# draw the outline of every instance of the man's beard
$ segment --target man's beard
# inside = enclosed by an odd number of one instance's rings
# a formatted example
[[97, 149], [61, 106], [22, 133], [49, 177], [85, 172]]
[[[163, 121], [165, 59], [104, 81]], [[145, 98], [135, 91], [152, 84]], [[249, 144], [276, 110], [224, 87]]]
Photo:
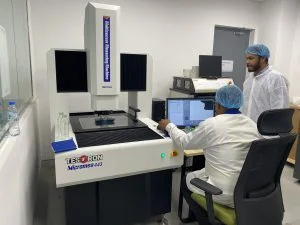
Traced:
[[249, 67], [246, 68], [248, 68], [248, 72], [255, 72], [259, 70], [261, 65], [260, 66], [260, 62], [258, 62], [254, 65]]

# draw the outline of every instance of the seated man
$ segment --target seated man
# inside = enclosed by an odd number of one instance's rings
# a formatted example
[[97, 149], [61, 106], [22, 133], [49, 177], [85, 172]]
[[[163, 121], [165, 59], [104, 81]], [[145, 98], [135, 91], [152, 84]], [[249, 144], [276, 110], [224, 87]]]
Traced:
[[195, 130], [187, 134], [178, 128], [168, 120], [164, 119], [159, 122], [160, 129], [167, 131], [172, 139], [174, 144], [181, 149], [203, 149], [205, 157], [205, 168], [201, 170], [192, 172], [187, 175], [186, 182], [190, 191], [203, 195], [205, 195], [203, 191], [190, 184], [190, 180], [194, 178], [199, 178], [206, 181], [211, 184], [216, 186], [222, 190], [223, 194], [217, 196], [213, 196], [214, 201], [233, 208], [234, 207], [233, 198], [233, 194], [235, 186], [252, 141], [261, 138], [256, 123], [249, 118], [241, 114], [239, 110], [243, 102], [243, 95], [241, 90], [235, 85], [228, 85], [221, 88], [216, 92], [215, 101], [215, 106], [216, 116], [201, 122]]

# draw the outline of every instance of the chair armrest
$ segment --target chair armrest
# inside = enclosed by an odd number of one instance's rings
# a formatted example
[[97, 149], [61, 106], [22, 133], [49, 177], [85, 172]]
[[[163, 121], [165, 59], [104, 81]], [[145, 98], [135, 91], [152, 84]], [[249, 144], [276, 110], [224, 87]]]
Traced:
[[202, 180], [198, 178], [195, 178], [190, 181], [191, 184], [207, 193], [209, 193], [213, 195], [219, 195], [223, 193], [222, 190], [213, 185], [210, 184], [205, 181]]
[[221, 225], [221, 224], [217, 219], [216, 221], [214, 213], [213, 204], [212, 195], [219, 195], [223, 193], [222, 190], [213, 185], [210, 184], [198, 178], [195, 178], [191, 180], [190, 183], [196, 187], [204, 191], [205, 193], [206, 204], [209, 222], [213, 225]]

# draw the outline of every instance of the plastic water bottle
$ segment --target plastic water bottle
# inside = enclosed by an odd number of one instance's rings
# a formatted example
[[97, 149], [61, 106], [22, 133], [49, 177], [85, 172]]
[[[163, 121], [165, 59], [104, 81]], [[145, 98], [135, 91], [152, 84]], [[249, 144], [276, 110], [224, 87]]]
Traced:
[[19, 119], [18, 110], [17, 112], [16, 103], [15, 101], [10, 101], [8, 104], [8, 114], [9, 130], [9, 134], [12, 136], [16, 136], [20, 134]]
[[61, 131], [62, 137], [63, 139], [67, 139], [69, 136], [69, 120], [67, 115], [63, 115], [61, 122]]
[[5, 132], [4, 128], [5, 120], [4, 111], [3, 106], [1, 101], [0, 103], [0, 140], [3, 136], [4, 138]]
[[0, 129], [2, 129], [4, 125], [4, 112], [2, 102], [0, 102]]
[[57, 119], [56, 130], [56, 134], [58, 139], [61, 139], [62, 137], [61, 138], [62, 134], [62, 119], [64, 114], [61, 112], [59, 112]]

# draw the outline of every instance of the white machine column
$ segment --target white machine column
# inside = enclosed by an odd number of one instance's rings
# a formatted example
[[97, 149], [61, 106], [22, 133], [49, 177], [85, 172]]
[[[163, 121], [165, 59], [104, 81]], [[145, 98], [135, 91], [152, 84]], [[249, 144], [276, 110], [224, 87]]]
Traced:
[[87, 51], [88, 88], [92, 96], [92, 108], [95, 110], [114, 110], [118, 109], [118, 96], [120, 92], [120, 57], [118, 36], [119, 26], [120, 8], [119, 6], [107, 5], [95, 3], [89, 3], [86, 8], [85, 13], [85, 47]]

